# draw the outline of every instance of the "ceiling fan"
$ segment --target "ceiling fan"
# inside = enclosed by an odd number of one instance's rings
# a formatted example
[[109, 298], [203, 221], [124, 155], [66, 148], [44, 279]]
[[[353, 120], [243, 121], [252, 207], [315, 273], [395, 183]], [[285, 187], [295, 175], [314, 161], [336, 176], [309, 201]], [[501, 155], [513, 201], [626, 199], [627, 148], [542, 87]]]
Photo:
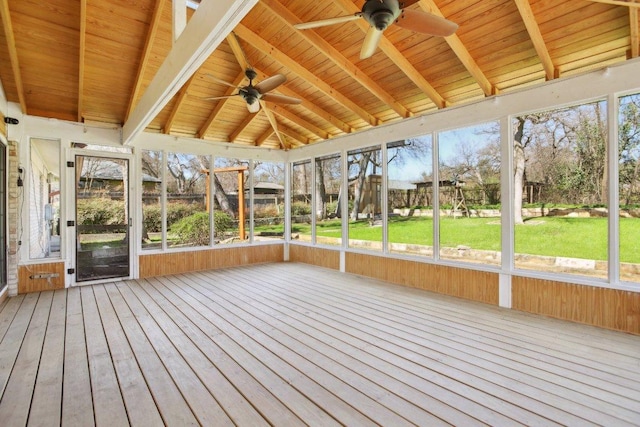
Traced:
[[[300, 99], [282, 95], [270, 93], [269, 92], [275, 89], [286, 81], [286, 77], [281, 74], [277, 74], [264, 80], [256, 85], [253, 84], [253, 80], [257, 77], [256, 71], [251, 68], [245, 68], [245, 74], [249, 81], [248, 85], [238, 87], [238, 93], [232, 95], [216, 97], [206, 98], [208, 100], [215, 100], [229, 98], [239, 96], [245, 100], [249, 112], [255, 113], [260, 110], [260, 101], [264, 101], [285, 104], [298, 104], [302, 102]], [[220, 83], [232, 87], [236, 86], [222, 80], [216, 78], [210, 74], [207, 76]]]
[[384, 30], [394, 22], [401, 27], [419, 33], [437, 36], [448, 36], [453, 34], [459, 26], [453, 22], [439, 16], [417, 10], [405, 9], [420, 0], [366, 0], [361, 11], [351, 15], [332, 18], [293, 25], [298, 29], [308, 29], [337, 24], [356, 20], [363, 17], [371, 26], [366, 35], [360, 54], [360, 59], [365, 59], [373, 55], [376, 49]]

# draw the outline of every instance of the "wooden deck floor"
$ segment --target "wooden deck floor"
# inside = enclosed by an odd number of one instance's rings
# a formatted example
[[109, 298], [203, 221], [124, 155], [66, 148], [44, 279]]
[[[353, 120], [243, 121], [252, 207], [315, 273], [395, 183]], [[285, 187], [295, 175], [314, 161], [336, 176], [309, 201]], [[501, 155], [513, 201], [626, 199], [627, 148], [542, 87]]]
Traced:
[[640, 337], [533, 316], [400, 287], [301, 264], [286, 263], [255, 266], [30, 294], [9, 299], [0, 308], [0, 426], [45, 425], [82, 426], [227, 425], [410, 425], [571, 425], [640, 426]]

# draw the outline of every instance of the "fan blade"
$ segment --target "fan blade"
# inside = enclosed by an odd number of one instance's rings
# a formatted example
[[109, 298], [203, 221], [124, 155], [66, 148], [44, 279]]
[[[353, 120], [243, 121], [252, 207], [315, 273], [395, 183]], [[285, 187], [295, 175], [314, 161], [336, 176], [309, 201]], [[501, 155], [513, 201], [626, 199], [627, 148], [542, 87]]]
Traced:
[[208, 73], [206, 73], [206, 76], [212, 80], [218, 83], [231, 87], [235, 88], [238, 87], [234, 85], [223, 80], [219, 79], [212, 75]]
[[373, 55], [375, 51], [382, 36], [383, 32], [373, 27], [370, 27], [366, 35], [362, 46], [360, 55], [360, 59], [364, 59], [368, 58]]
[[398, 26], [408, 30], [423, 34], [444, 37], [452, 35], [458, 29], [458, 25], [455, 23], [439, 16], [417, 10], [408, 10], [404, 9], [396, 22]]
[[259, 83], [254, 86], [257, 91], [261, 94], [264, 94], [274, 89], [279, 86], [286, 81], [286, 77], [281, 74], [277, 74], [273, 76], [266, 79]]
[[420, 0], [400, 0], [399, 3], [400, 10], [401, 9], [403, 9], [412, 5], [418, 2]]
[[257, 113], [260, 109], [260, 103], [256, 100], [255, 102], [251, 104], [247, 103], [247, 107], [249, 112], [252, 113]]
[[277, 103], [284, 104], [300, 104], [302, 101], [299, 99], [283, 95], [278, 94], [266, 93], [260, 99], [264, 101]]
[[301, 30], [305, 29], [309, 29], [326, 26], [342, 23], [353, 21], [358, 19], [362, 16], [362, 12], [358, 12], [353, 15], [344, 16], [315, 21], [304, 23], [296, 24], [292, 26], [295, 28]]
[[201, 98], [204, 100], [216, 100], [227, 99], [235, 97], [239, 95], [240, 94], [232, 94], [234, 95], [221, 96], [215, 97]]

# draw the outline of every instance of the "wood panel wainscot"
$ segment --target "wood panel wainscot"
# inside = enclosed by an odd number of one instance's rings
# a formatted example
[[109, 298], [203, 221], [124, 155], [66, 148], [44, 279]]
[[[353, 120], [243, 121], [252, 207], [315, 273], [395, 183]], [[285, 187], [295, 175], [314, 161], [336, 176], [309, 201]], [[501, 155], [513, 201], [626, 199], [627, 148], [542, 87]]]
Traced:
[[218, 269], [243, 265], [284, 261], [284, 248], [283, 244], [270, 245], [240, 246], [227, 248], [199, 250], [184, 252], [167, 252], [158, 254], [140, 255], [139, 260], [139, 277], [144, 278], [168, 275], [197, 271]]
[[339, 270], [340, 268], [340, 252], [335, 250], [315, 247], [289, 244], [289, 261], [309, 264], [332, 269]]
[[65, 288], [65, 266], [64, 262], [32, 264], [18, 266], [18, 294], [22, 294], [32, 292], [46, 291], [50, 290], [61, 289]]
[[587, 324], [636, 334], [640, 334], [640, 293], [636, 292], [560, 282], [515, 276], [512, 279], [512, 308], [523, 311]]
[[392, 283], [416, 288], [494, 305], [499, 305], [499, 275], [496, 273], [479, 271], [384, 257], [353, 253], [346, 253], [346, 272], [374, 278]]

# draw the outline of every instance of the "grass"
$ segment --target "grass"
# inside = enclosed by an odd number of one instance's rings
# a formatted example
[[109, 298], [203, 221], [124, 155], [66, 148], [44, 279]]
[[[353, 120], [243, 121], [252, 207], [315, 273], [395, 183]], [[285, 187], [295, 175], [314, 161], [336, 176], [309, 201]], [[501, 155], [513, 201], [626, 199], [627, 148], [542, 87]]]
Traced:
[[[527, 220], [524, 225], [516, 225], [515, 230], [515, 253], [600, 260], [608, 259], [607, 250], [608, 218], [588, 218], [544, 217]], [[499, 251], [501, 247], [499, 218], [456, 218], [442, 217], [440, 221], [440, 245], [447, 247], [467, 246], [475, 249]], [[389, 221], [389, 241], [394, 242], [429, 246], [433, 246], [432, 219], [424, 217], [391, 217]], [[640, 263], [640, 220], [633, 218], [620, 218], [620, 257], [622, 262]], [[382, 240], [382, 227], [371, 227], [367, 221], [349, 222], [349, 235], [351, 239], [378, 241]], [[317, 235], [328, 237], [341, 237], [341, 227], [340, 220], [329, 220], [318, 223]], [[311, 227], [307, 224], [294, 224], [293, 233], [311, 234]]]

